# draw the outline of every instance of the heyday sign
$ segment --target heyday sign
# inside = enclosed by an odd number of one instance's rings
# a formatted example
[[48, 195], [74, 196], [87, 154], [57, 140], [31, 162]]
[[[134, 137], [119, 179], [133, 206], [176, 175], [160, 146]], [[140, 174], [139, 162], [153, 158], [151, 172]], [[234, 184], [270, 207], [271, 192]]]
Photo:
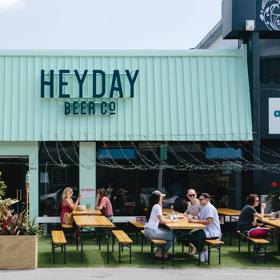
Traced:
[[[104, 115], [111, 114], [115, 114], [116, 106], [114, 99], [119, 98], [134, 98], [136, 81], [139, 74], [139, 69], [135, 70], [133, 73], [126, 69], [124, 73], [120, 73], [120, 70], [113, 70], [113, 74], [106, 74], [103, 70], [97, 69], [90, 71], [86, 69], [82, 73], [77, 70], [70, 71], [69, 69], [62, 69], [55, 73], [53, 69], [49, 70], [47, 74], [43, 68], [41, 71], [41, 98], [54, 98], [67, 99], [64, 103], [64, 107], [65, 115], [73, 114], [76, 115], [87, 115], [85, 114], [94, 115], [99, 114]], [[71, 86], [76, 83], [77, 92], [74, 92], [74, 86], [70, 87], [69, 83], [66, 79], [70, 76], [72, 80]], [[85, 94], [84, 89], [90, 81], [92, 91]], [[129, 84], [129, 95], [124, 96], [124, 88], [126, 88], [125, 84]], [[71, 101], [71, 99], [78, 99], [78, 101]], [[87, 101], [82, 100], [87, 97]], [[58, 89], [56, 94], [55, 89]]]

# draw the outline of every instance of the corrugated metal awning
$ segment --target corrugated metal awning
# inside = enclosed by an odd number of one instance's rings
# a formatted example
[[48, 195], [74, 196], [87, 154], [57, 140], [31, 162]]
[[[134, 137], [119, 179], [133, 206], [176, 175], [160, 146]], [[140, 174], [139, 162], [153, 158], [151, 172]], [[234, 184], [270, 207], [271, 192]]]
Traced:
[[[0, 141], [53, 141], [57, 140], [94, 141], [174, 141], [246, 141], [252, 139], [252, 127], [246, 49], [242, 48], [238, 50], [198, 50], [176, 51], [60, 51], [0, 51]], [[135, 98], [116, 99], [117, 111], [115, 115], [103, 116], [79, 115], [64, 116], [63, 100], [56, 98], [40, 98], [40, 79], [41, 69], [48, 71], [52, 68], [56, 73], [61, 69], [78, 70], [82, 72], [86, 69], [102, 69], [110, 76], [114, 69], [119, 69], [122, 74], [127, 69], [133, 71], [139, 68], [139, 76], [135, 86]], [[74, 80], [69, 83], [67, 90], [74, 94], [78, 89], [78, 84]], [[86, 95], [91, 93], [92, 82], [89, 80], [85, 85], [84, 91]]]

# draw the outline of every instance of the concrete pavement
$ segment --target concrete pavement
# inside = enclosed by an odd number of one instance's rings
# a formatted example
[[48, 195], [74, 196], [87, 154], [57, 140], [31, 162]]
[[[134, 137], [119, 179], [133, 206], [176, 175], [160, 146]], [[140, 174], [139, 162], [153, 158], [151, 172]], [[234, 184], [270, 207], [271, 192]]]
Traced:
[[251, 270], [251, 269], [197, 269], [153, 269], [131, 268], [59, 268], [55, 269], [41, 269], [26, 271], [0, 271], [0, 280], [12, 280], [16, 279], [27, 280], [33, 279], [34, 280], [60, 280], [65, 279], [69, 280], [73, 279], [78, 280], [93, 280], [97, 279], [112, 280], [118, 279], [119, 280], [143, 280], [147, 279], [162, 280], [207, 280], [239, 280], [249, 279], [260, 280], [267, 279], [271, 280], [280, 278], [280, 270], [270, 269]]

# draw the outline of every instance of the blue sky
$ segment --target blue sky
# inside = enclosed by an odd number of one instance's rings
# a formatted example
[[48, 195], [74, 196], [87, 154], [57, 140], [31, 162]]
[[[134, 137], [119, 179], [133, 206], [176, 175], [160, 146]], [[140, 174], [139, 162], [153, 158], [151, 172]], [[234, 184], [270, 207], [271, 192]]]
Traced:
[[0, 0], [0, 49], [183, 49], [195, 47], [198, 43], [221, 18], [221, 0], [111, 0]]

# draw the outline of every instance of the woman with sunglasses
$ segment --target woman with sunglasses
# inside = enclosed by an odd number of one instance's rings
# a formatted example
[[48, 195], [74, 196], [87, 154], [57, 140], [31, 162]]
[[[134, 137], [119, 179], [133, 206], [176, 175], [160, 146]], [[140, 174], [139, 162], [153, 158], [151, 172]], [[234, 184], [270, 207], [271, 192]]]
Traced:
[[191, 188], [187, 190], [187, 195], [186, 195], [188, 199], [187, 208], [187, 210], [185, 212], [186, 215], [190, 216], [190, 218], [197, 217], [199, 213], [200, 209], [200, 203], [198, 199], [197, 198], [197, 194], [195, 190]]

